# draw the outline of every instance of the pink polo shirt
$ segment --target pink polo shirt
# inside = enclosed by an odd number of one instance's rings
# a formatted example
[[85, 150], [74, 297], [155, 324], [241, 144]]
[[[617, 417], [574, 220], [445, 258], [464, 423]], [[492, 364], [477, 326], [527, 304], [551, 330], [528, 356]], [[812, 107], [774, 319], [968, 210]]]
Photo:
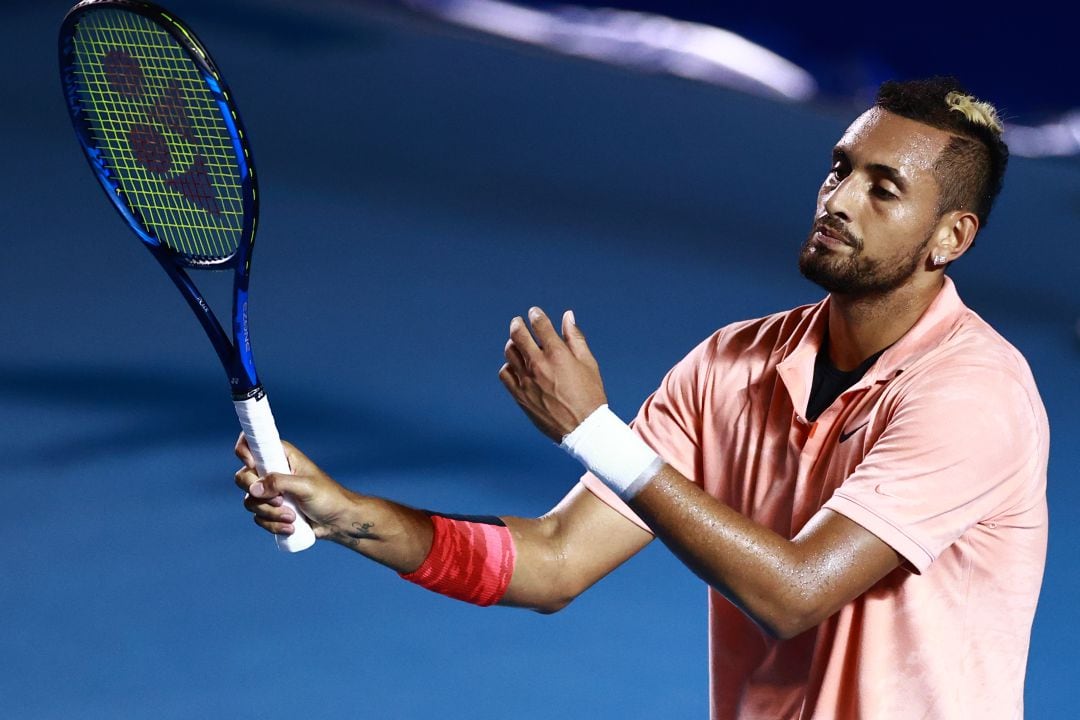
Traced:
[[[822, 340], [829, 301], [725, 327], [699, 345], [667, 374], [658, 390], [644, 402], [633, 429], [671, 465], [736, 510], [790, 539], [823, 507], [845, 515], [891, 545], [907, 562], [817, 627], [787, 641], [773, 640], [715, 590], [709, 590], [711, 703], [713, 720], [978, 718], [985, 720], [1021, 718], [1030, 630], [1042, 580], [1047, 540], [1046, 476], [1049, 435], [1046, 414], [1028, 366], [1020, 353], [960, 301], [950, 279], [915, 326], [879, 358], [866, 374], [812, 423], [804, 419], [816, 356]], [[646, 525], [596, 479], [587, 473], [582, 482], [599, 497], [639, 525]]]

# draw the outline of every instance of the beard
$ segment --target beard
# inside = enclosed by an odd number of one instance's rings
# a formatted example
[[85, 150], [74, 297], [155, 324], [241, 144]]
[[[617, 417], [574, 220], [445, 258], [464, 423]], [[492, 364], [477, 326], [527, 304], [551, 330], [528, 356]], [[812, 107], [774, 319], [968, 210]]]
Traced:
[[836, 223], [825, 222], [830, 233], [846, 241], [851, 248], [850, 254], [823, 245], [813, 240], [816, 230], [812, 230], [800, 249], [799, 266], [801, 274], [830, 293], [856, 298], [884, 295], [900, 287], [916, 272], [923, 260], [923, 254], [931, 238], [931, 234], [911, 252], [882, 259], [869, 258], [864, 255], [864, 241]]

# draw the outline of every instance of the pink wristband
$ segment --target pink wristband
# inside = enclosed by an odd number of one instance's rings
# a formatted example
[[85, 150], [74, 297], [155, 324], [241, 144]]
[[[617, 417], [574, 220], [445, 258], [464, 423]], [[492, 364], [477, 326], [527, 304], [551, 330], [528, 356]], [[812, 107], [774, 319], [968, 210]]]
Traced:
[[510, 582], [515, 564], [516, 552], [510, 531], [506, 526], [448, 518], [432, 514], [434, 536], [428, 556], [416, 570], [400, 577], [432, 591], [460, 600], [482, 606], [492, 606], [502, 598]]

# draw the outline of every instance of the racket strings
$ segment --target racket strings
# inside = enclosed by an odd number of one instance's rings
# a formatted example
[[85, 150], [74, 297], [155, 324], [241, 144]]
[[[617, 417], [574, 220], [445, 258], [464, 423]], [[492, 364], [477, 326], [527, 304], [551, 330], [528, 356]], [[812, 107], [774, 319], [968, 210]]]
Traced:
[[174, 37], [147, 18], [131, 13], [105, 9], [85, 14], [75, 31], [75, 69], [83, 112], [102, 159], [117, 182], [122, 199], [152, 235], [169, 248], [193, 261], [230, 258], [242, 240], [245, 215], [243, 181], [233, 138], [221, 113], [227, 112], [207, 86], [199, 69]]

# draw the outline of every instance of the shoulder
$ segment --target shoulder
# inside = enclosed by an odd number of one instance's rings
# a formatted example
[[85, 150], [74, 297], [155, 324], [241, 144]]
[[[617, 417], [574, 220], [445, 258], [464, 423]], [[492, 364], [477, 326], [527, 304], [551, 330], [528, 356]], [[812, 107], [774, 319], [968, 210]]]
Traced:
[[668, 371], [662, 384], [662, 389], [672, 395], [681, 393], [689, 397], [699, 398], [710, 388], [714, 391], [722, 386], [742, 387], [748, 384], [748, 378], [757, 377], [784, 357], [788, 347], [793, 347], [806, 333], [819, 305], [807, 305], [757, 318], [735, 322], [722, 327], [703, 340]]
[[794, 347], [807, 333], [821, 305], [817, 303], [801, 306], [762, 317], [735, 322], [720, 328], [697, 348], [715, 359], [744, 360], [755, 357], [768, 356]]
[[1031, 368], [1021, 352], [975, 312], [966, 307], [937, 346], [911, 364], [898, 379], [897, 388], [900, 401], [925, 403], [939, 408], [964, 407], [971, 413], [981, 409], [984, 413], [1005, 414], [1018, 427], [1026, 426], [1036, 434], [1044, 435], [1049, 431], [1045, 410]]
[[1004, 381], [1008, 384], [1021, 386], [1026, 390], [1037, 394], [1034, 378], [1030, 367], [1021, 352], [975, 312], [966, 308], [958, 316], [955, 323], [937, 346], [911, 365], [909, 369], [912, 376], [924, 375], [931, 372], [940, 376], [967, 380], [966, 384], [993, 385]]

